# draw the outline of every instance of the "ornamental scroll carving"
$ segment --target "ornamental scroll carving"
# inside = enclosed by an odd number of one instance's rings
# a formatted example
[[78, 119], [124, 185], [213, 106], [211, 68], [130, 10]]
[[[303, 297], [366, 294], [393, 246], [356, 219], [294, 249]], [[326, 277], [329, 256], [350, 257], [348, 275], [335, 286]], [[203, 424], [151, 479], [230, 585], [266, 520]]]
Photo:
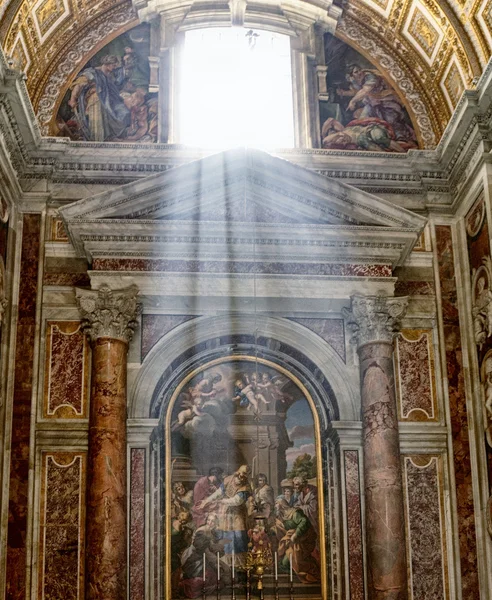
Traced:
[[142, 308], [137, 302], [138, 287], [134, 286], [114, 291], [107, 286], [103, 286], [97, 290], [76, 289], [76, 297], [82, 319], [82, 328], [87, 334], [92, 342], [99, 338], [105, 337], [120, 340], [126, 343], [130, 342], [137, 324], [137, 318]]
[[359, 296], [351, 296], [351, 309], [343, 309], [343, 314], [347, 320], [347, 324], [353, 333], [353, 341], [359, 346], [372, 342], [381, 342], [392, 343], [393, 338], [398, 329], [407, 307], [408, 301], [407, 297]]
[[492, 334], [492, 292], [491, 288], [492, 276], [492, 261], [489, 256], [485, 256], [482, 261], [482, 265], [478, 269], [474, 269], [472, 273], [472, 310], [474, 333], [474, 339], [480, 350], [486, 341]]

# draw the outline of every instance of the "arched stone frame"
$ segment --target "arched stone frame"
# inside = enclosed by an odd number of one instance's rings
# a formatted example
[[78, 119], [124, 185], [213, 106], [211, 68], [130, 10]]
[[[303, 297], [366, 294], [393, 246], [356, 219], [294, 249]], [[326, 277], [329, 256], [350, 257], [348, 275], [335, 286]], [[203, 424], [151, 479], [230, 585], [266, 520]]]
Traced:
[[[360, 421], [360, 397], [357, 366], [353, 367], [345, 364], [333, 348], [317, 335], [308, 329], [292, 321], [281, 318], [249, 315], [226, 315], [217, 317], [198, 317], [177, 327], [158, 341], [146, 357], [140, 368], [129, 395], [128, 418], [156, 418], [156, 413], [152, 406], [155, 391], [163, 374], [173, 369], [175, 358], [193, 347], [226, 336], [250, 335], [256, 330], [262, 333], [257, 338], [267, 338], [294, 348], [313, 364], [319, 370], [319, 377], [323, 377], [328, 383], [337, 404], [337, 412], [336, 420], [349, 421]], [[328, 423], [322, 420], [320, 425], [325, 428]]]
[[[274, 317], [234, 316], [226, 315], [219, 317], [199, 317], [177, 327], [159, 341], [145, 358], [131, 391], [129, 401], [129, 417], [142, 424], [147, 418], [152, 425], [149, 481], [159, 482], [159, 491], [148, 490], [150, 500], [148, 525], [149, 529], [148, 539], [159, 539], [159, 547], [149, 547], [149, 578], [157, 573], [158, 583], [150, 597], [156, 600], [164, 597], [162, 570], [164, 550], [161, 546], [164, 532], [165, 495], [160, 493], [165, 483], [164, 437], [162, 433], [171, 398], [178, 385], [200, 365], [204, 365], [217, 358], [240, 358], [247, 355], [265, 358], [275, 366], [288, 370], [303, 384], [311, 397], [318, 416], [322, 458], [322, 479], [325, 499], [324, 510], [326, 559], [325, 564], [328, 593], [327, 599], [334, 600], [341, 597], [344, 531], [340, 482], [340, 459], [337, 446], [327, 437], [330, 420], [360, 421], [359, 397], [356, 388], [358, 384], [358, 370], [344, 364], [342, 360], [326, 342], [309, 330], [293, 322]], [[262, 331], [255, 342], [254, 329]], [[298, 355], [289, 354], [289, 350], [296, 350]], [[335, 517], [331, 518], [330, 511], [336, 511]], [[333, 587], [334, 580], [338, 582], [337, 587]]]

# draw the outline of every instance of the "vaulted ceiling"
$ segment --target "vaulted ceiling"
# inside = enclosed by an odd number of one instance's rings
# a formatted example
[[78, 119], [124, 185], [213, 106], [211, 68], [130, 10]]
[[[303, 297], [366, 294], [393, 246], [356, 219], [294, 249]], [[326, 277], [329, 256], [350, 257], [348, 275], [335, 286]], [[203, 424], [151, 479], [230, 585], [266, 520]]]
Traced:
[[[334, 30], [336, 36], [349, 43], [386, 73], [403, 97], [426, 147], [433, 147], [439, 140], [464, 89], [473, 87], [488, 62], [492, 48], [492, 0], [346, 0], [338, 7], [327, 0], [322, 6], [309, 0], [281, 0], [276, 4], [291, 21], [296, 2], [318, 8], [319, 14], [313, 13], [313, 18], [321, 23], [323, 31]], [[43, 132], [47, 133], [47, 124], [53, 116], [60, 93], [84, 62], [113, 37], [139, 23], [137, 8], [141, 17], [153, 18], [152, 7], [169, 0], [133, 0], [133, 6], [130, 0], [4, 0], [0, 8], [0, 40], [5, 51], [15, 64], [26, 72], [28, 89]], [[231, 13], [250, 3], [230, 0]], [[323, 18], [323, 9], [332, 21]], [[178, 3], [190, 7], [194, 2]]]

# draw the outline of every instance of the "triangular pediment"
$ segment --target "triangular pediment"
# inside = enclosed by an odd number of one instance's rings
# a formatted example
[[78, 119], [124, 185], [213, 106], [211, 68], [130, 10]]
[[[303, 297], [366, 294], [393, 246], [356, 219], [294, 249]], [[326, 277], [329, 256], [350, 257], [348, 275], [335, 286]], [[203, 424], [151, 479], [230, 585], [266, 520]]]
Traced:
[[[422, 217], [375, 196], [258, 150], [235, 149], [210, 156], [131, 183], [63, 207], [60, 211], [76, 250], [89, 258], [118, 250], [128, 256], [134, 250], [144, 253], [190, 256], [203, 251], [203, 243], [212, 255], [248, 255], [248, 248], [254, 236], [254, 246], [275, 246], [278, 257], [287, 260], [289, 250], [310, 260], [314, 254], [318, 260], [336, 260], [380, 261], [393, 265], [400, 264], [415, 242], [425, 223]], [[293, 245], [299, 245], [299, 253], [294, 250]]]

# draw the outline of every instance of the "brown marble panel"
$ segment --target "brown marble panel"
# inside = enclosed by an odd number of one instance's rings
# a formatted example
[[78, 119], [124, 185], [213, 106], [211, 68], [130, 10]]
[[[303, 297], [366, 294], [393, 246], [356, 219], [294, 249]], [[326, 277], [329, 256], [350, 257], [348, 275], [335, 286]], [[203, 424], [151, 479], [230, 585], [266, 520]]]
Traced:
[[152, 540], [153, 544], [153, 580], [154, 598], [159, 598], [160, 575], [161, 571], [160, 564], [160, 536], [162, 528], [162, 524], [160, 516], [160, 509], [159, 482], [158, 453], [156, 449], [153, 449], [153, 483], [152, 487], [153, 509], [153, 536]]
[[142, 339], [141, 346], [142, 360], [159, 340], [177, 326], [196, 317], [192, 315], [166, 315], [144, 314], [142, 317]]
[[85, 335], [82, 331], [80, 321], [48, 321], [46, 325], [44, 401], [44, 418], [86, 418], [87, 416], [90, 352], [89, 344]]
[[130, 539], [129, 566], [130, 588], [130, 600], [142, 600], [145, 596], [145, 449], [141, 448], [132, 448], [130, 459]]
[[398, 399], [399, 419], [413, 421], [434, 421], [438, 419], [435, 388], [435, 379], [434, 356], [431, 330], [404, 330], [397, 336], [395, 346], [395, 363], [396, 387]]
[[464, 388], [462, 347], [458, 309], [451, 226], [436, 226], [436, 249], [442, 304], [444, 339], [447, 365], [448, 395], [452, 435], [459, 536], [462, 591], [462, 600], [476, 600], [479, 596], [479, 587], [478, 578], [472, 478], [465, 389]]
[[87, 600], [126, 600], [127, 559], [126, 492], [126, 375], [127, 343], [109, 338], [99, 338], [93, 343], [92, 364], [92, 387], [90, 412], [87, 493], [87, 546], [86, 579]]
[[84, 530], [86, 459], [85, 453], [42, 453], [40, 508], [39, 588], [39, 598], [46, 600], [78, 600], [84, 598]]
[[300, 324], [309, 329], [318, 335], [331, 346], [342, 359], [345, 363], [346, 357], [344, 323], [343, 319], [331, 319], [309, 318], [292, 318], [291, 320]]
[[358, 452], [354, 450], [344, 451], [345, 467], [345, 477], [347, 520], [349, 564], [349, 576], [350, 596], [351, 600], [364, 600], [363, 546], [362, 537], [362, 527], [359, 466]]
[[147, 271], [170, 272], [223, 273], [241, 273], [282, 274], [302, 274], [309, 275], [377, 277], [392, 277], [392, 265], [379, 264], [321, 263], [295, 263], [240, 261], [215, 261], [148, 259], [125, 259], [95, 258], [92, 265], [93, 270], [110, 271]]
[[442, 526], [443, 518], [443, 507], [442, 488], [439, 457], [424, 455], [404, 456], [404, 468], [406, 488], [406, 497], [408, 521], [407, 525], [409, 542], [408, 546], [411, 580], [412, 598], [416, 600], [426, 598], [434, 600], [444, 600], [448, 597], [447, 592], [447, 574], [445, 568], [445, 559], [446, 555], [445, 538], [446, 532]]
[[45, 272], [43, 279], [43, 284], [49, 286], [67, 286], [86, 287], [90, 285], [90, 279], [88, 273], [51, 273]]
[[398, 280], [395, 285], [395, 296], [434, 296], [435, 292], [434, 283], [430, 281], [408, 281], [404, 280], [402, 281]]
[[38, 273], [38, 263], [40, 251], [41, 218], [40, 214], [25, 214], [23, 218], [19, 292], [19, 300], [14, 373], [14, 387], [10, 473], [8, 528], [7, 541], [6, 600], [24, 600], [26, 592], [26, 543], [28, 500], [28, 483], [31, 407], [33, 365], [36, 322], [36, 304]]

